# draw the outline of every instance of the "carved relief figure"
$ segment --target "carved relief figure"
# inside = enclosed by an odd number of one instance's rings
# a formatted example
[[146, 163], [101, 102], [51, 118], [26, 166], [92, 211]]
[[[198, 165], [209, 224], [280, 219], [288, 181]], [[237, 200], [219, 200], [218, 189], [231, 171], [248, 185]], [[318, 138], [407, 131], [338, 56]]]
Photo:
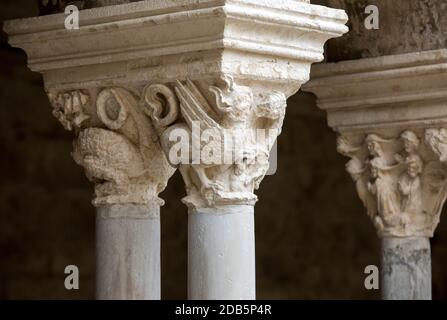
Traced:
[[97, 128], [88, 128], [81, 132], [74, 143], [73, 157], [76, 163], [84, 167], [87, 178], [96, 184], [96, 191], [97, 201], [101, 201], [101, 198], [110, 195], [118, 195], [125, 194], [131, 183], [131, 179], [138, 178], [144, 174], [144, 162], [142, 156], [137, 147], [130, 142], [127, 138], [115, 132]]
[[233, 192], [244, 192], [247, 190], [254, 190], [258, 189], [260, 184], [266, 173], [266, 168], [269, 164], [268, 160], [269, 154], [264, 150], [243, 150], [233, 166], [233, 172], [230, 176], [230, 190]]
[[416, 134], [413, 131], [407, 130], [400, 135], [400, 140], [402, 141], [403, 145], [404, 148], [402, 153], [398, 154], [397, 153], [395, 157], [396, 159], [399, 163], [407, 164], [408, 162], [408, 158], [409, 158], [416, 154], [420, 144], [420, 141]]
[[439, 223], [440, 215], [447, 196], [447, 170], [446, 166], [447, 162], [447, 129], [443, 128], [432, 128], [425, 131], [425, 142], [436, 157], [437, 161], [433, 162], [440, 165], [436, 165], [430, 171], [430, 178], [427, 184], [430, 186], [430, 193], [437, 195], [434, 201], [434, 205], [431, 214], [434, 227]]
[[368, 189], [368, 183], [369, 179], [367, 165], [366, 167], [365, 154], [363, 145], [353, 146], [347, 138], [343, 136], [338, 136], [337, 141], [337, 151], [346, 156], [351, 158], [346, 165], [346, 169], [353, 179], [359, 197], [367, 211], [368, 215], [374, 222], [377, 216], [377, 205], [375, 199]]
[[[285, 112], [286, 97], [281, 93], [264, 94], [263, 98], [255, 97], [250, 88], [236, 84], [231, 77], [224, 76], [222, 87], [208, 85], [208, 92], [204, 92], [198, 85], [188, 79], [183, 83], [178, 81], [172, 86], [157, 84], [148, 86], [144, 91], [144, 97], [147, 105], [146, 112], [151, 117], [160, 136], [162, 146], [167, 156], [176, 142], [170, 141], [170, 134], [180, 129], [185, 131], [192, 146], [188, 161], [172, 165], [178, 165], [183, 177], [190, 200], [197, 203], [202, 197], [209, 206], [214, 205], [216, 201], [237, 200], [252, 202], [256, 198], [252, 190], [257, 187], [268, 169], [268, 161], [261, 160], [267, 158], [272, 145], [270, 136], [261, 142], [256, 140], [256, 129], [277, 129], [281, 127]], [[220, 161], [210, 163], [205, 158], [207, 150], [218, 150], [221, 156]], [[205, 141], [200, 135], [204, 132], [213, 139]], [[197, 152], [193, 153], [194, 143], [198, 142]], [[232, 142], [229, 147], [225, 143], [229, 138]], [[228, 163], [222, 159], [234, 159]]]
[[396, 167], [392, 165], [388, 165], [386, 160], [380, 143], [388, 143], [390, 142], [374, 134], [367, 135], [366, 142], [370, 157], [366, 163], [370, 171], [370, 180], [368, 183], [368, 190], [376, 197], [377, 209], [382, 219], [385, 221], [393, 218], [400, 213], [398, 202], [398, 197], [394, 187], [393, 180], [390, 174], [391, 169], [392, 171]]
[[421, 176], [423, 169], [423, 162], [418, 153], [418, 149], [420, 145], [420, 141], [416, 134], [412, 131], [406, 130], [400, 135], [400, 139], [403, 143], [403, 151], [395, 156], [396, 160], [404, 166], [405, 170], [399, 178], [398, 187], [401, 197], [401, 210], [403, 214], [415, 215], [422, 213], [422, 199]]
[[[439, 220], [440, 213], [447, 196], [447, 179], [446, 166], [441, 161], [447, 154], [447, 129], [426, 129], [425, 134], [425, 140], [421, 140], [415, 131], [405, 130], [395, 139], [385, 139], [376, 134], [369, 134], [362, 142], [355, 144], [350, 141], [361, 141], [361, 137], [355, 133], [339, 136], [337, 150], [344, 155], [351, 158], [345, 167], [355, 182], [358, 194], [380, 235], [405, 236], [431, 236]], [[427, 152], [429, 148], [433, 152]]]
[[[209, 204], [213, 202], [215, 194], [224, 191], [224, 185], [215, 177], [219, 172], [219, 164], [208, 164], [201, 158], [201, 150], [205, 147], [215, 150], [222, 150], [223, 128], [236, 129], [246, 125], [246, 118], [250, 110], [252, 102], [252, 95], [248, 88], [235, 88], [239, 90], [235, 92], [233, 83], [227, 83], [228, 88], [222, 90], [216, 87], [211, 87], [210, 91], [216, 96], [215, 108], [211, 105], [193, 82], [188, 79], [184, 85], [178, 80], [174, 88], [175, 92], [165, 85], [153, 85], [147, 88], [145, 97], [149, 107], [149, 114], [152, 118], [161, 135], [161, 143], [168, 156], [174, 142], [170, 140], [170, 134], [175, 130], [183, 130], [188, 134], [191, 150], [190, 156], [186, 164], [180, 164], [179, 168], [181, 172], [188, 191], [195, 190], [201, 193]], [[160, 93], [168, 100], [168, 115], [160, 119], [160, 115], [164, 112], [160, 103]], [[203, 130], [208, 130], [214, 138], [204, 143], [200, 135]], [[184, 123], [175, 123], [179, 114], [179, 106]], [[191, 152], [195, 143], [199, 143], [198, 153]], [[193, 130], [196, 125], [198, 130]], [[226, 169], [230, 168], [229, 164]], [[176, 97], [180, 103], [177, 102]]]
[[418, 155], [414, 154], [410, 155], [406, 158], [406, 170], [400, 177], [398, 184], [399, 191], [401, 195], [402, 202], [401, 203], [401, 208], [402, 212], [407, 214], [414, 215], [422, 213], [422, 199], [421, 176], [423, 168], [423, 163], [421, 159]]
[[428, 145], [431, 149], [439, 158], [442, 163], [447, 163], [447, 129], [443, 128], [438, 129], [427, 129], [425, 132], [425, 140]]
[[[63, 93], [50, 96], [59, 119], [67, 130], [75, 127], [77, 136], [74, 142], [73, 157], [76, 163], [84, 167], [86, 175], [95, 185], [95, 194], [94, 205], [121, 203], [137, 203], [144, 204], [154, 200], [159, 201], [157, 196], [165, 187], [168, 179], [174, 172], [166, 160], [157, 140], [157, 136], [153, 131], [149, 121], [138, 107], [138, 101], [134, 94], [123, 88], [109, 88], [101, 91], [96, 98], [96, 105], [90, 105], [89, 115], [96, 114], [96, 122], [90, 122], [86, 128], [82, 124], [93, 116], [84, 117], [79, 102], [90, 100], [74, 93]], [[60, 97], [64, 98], [66, 107], [61, 112]]]

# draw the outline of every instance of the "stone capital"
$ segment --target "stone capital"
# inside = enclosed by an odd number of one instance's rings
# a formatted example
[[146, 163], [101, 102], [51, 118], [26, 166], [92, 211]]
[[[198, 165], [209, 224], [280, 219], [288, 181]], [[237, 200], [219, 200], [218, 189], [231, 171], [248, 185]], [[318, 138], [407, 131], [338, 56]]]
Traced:
[[127, 89], [119, 87], [108, 87], [99, 89], [82, 89], [63, 91], [48, 91], [49, 100], [53, 108], [53, 114], [67, 130], [73, 131], [75, 135], [72, 155], [76, 163], [84, 168], [86, 175], [95, 185], [95, 197], [93, 204], [97, 206], [112, 204], [148, 204], [156, 202], [163, 204], [162, 200], [158, 198], [158, 194], [165, 189], [168, 180], [174, 171], [165, 158], [158, 142], [158, 138], [149, 120], [144, 114], [139, 106], [139, 98], [135, 93]]
[[439, 222], [441, 211], [447, 195], [447, 170], [446, 166], [447, 138], [447, 112], [444, 107], [447, 102], [447, 50], [442, 50], [356, 60], [315, 66], [313, 70], [313, 80], [306, 85], [304, 90], [315, 93], [317, 97], [317, 105], [327, 111], [329, 125], [338, 133], [337, 150], [342, 154], [351, 158], [345, 167], [353, 178], [358, 194], [381, 237], [432, 237]]
[[269, 167], [269, 155], [283, 124], [286, 106], [286, 97], [284, 93], [276, 91], [266, 92], [256, 92], [249, 87], [236, 84], [232, 77], [224, 77], [223, 81], [212, 83], [205, 81], [193, 81], [188, 79], [170, 84], [150, 84], [144, 89], [145, 109], [160, 137], [161, 145], [168, 159], [172, 165], [179, 168], [186, 186], [187, 196], [183, 201], [190, 207], [195, 208], [234, 204], [254, 204], [257, 199], [253, 192], [258, 188]]
[[[245, 147], [233, 148], [235, 161], [223, 165], [211, 166], [204, 164], [200, 156], [193, 155], [189, 158], [199, 163], [179, 166], [185, 180], [188, 196], [184, 202], [194, 207], [241, 203], [252, 204], [257, 200], [253, 193], [265, 174], [271, 145], [280, 131], [285, 111], [286, 99], [293, 94], [308, 80], [311, 64], [323, 60], [323, 44], [329, 39], [347, 33], [347, 16], [344, 11], [309, 4], [308, 0], [181, 0], [177, 1], [145, 1], [80, 11], [80, 30], [65, 30], [64, 25], [65, 14], [58, 14], [6, 22], [5, 27], [11, 45], [25, 49], [30, 68], [43, 74], [46, 89], [49, 93], [57, 117], [67, 129], [73, 129], [77, 134], [74, 154], [76, 161], [85, 167], [88, 177], [100, 184], [97, 188], [97, 202], [108, 197], [100, 196], [114, 188], [125, 189], [129, 196], [147, 193], [145, 179], [153, 179], [156, 192], [162, 190], [163, 183], [172, 173], [162, 158], [161, 146], [168, 160], [169, 148], [168, 134], [181, 126], [190, 138], [194, 137], [193, 122], [200, 122], [199, 126], [213, 130], [212, 136], [222, 136], [223, 128], [245, 143]], [[276, 132], [260, 144], [253, 139], [257, 129], [271, 129]], [[91, 161], [92, 154], [100, 156], [100, 163]], [[203, 152], [204, 146], [199, 143], [199, 149]], [[160, 179], [153, 177], [159, 171]], [[133, 165], [123, 166], [131, 160]], [[112, 185], [103, 181], [113, 181]], [[165, 113], [166, 105], [170, 111]]]

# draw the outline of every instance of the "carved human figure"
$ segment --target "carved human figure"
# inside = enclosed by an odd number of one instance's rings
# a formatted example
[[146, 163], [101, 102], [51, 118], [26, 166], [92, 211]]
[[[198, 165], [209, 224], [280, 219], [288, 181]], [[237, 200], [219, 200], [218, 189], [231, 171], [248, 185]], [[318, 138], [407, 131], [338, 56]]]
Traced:
[[416, 134], [416, 133], [410, 130], [406, 130], [399, 136], [403, 144], [403, 151], [395, 156], [396, 160], [400, 163], [405, 166], [405, 171], [400, 175], [398, 183], [398, 189], [401, 196], [401, 208], [402, 214], [413, 216], [422, 212], [422, 197], [421, 176], [423, 169], [423, 162], [418, 153], [418, 151], [420, 144], [420, 140]]
[[376, 201], [374, 197], [368, 189], [368, 180], [367, 169], [363, 163], [356, 157], [348, 162], [346, 166], [347, 171], [351, 176], [355, 184], [356, 190], [360, 199], [367, 211], [368, 216], [374, 221], [375, 221], [378, 213]]
[[425, 140], [431, 149], [439, 158], [440, 162], [445, 163], [447, 162], [447, 129], [443, 128], [438, 129], [427, 129], [425, 132]]
[[398, 188], [401, 195], [401, 209], [404, 214], [414, 215], [422, 213], [422, 199], [421, 176], [423, 169], [423, 163], [420, 157], [416, 154], [412, 154], [406, 158], [406, 171], [400, 176], [398, 184]]
[[343, 155], [351, 158], [346, 165], [346, 169], [355, 183], [356, 190], [360, 199], [365, 207], [367, 211], [368, 216], [374, 221], [377, 215], [377, 205], [375, 199], [368, 189], [369, 173], [367, 163], [364, 158], [365, 156], [364, 145], [353, 145], [347, 136], [339, 135], [337, 138], [337, 151]]
[[369, 169], [370, 175], [370, 180], [368, 183], [368, 189], [375, 198], [377, 206], [377, 210], [383, 223], [387, 225], [392, 225], [396, 219], [398, 219], [400, 211], [398, 197], [392, 177], [390, 173], [396, 167], [393, 165], [388, 165], [386, 160], [380, 143], [390, 142], [374, 134], [369, 134], [366, 139], [367, 148], [369, 152], [370, 156], [366, 163]]
[[416, 154], [420, 144], [420, 140], [416, 134], [413, 131], [407, 130], [400, 135], [400, 140], [402, 141], [404, 148], [402, 153], [395, 156], [396, 160], [400, 163], [407, 164], [409, 159], [412, 155]]
[[374, 195], [375, 195], [378, 211], [382, 219], [389, 220], [399, 214], [400, 210], [398, 204], [398, 199], [395, 188], [394, 189], [392, 178], [387, 172], [393, 168], [385, 164], [382, 158], [375, 158], [369, 163], [370, 169], [370, 175], [371, 179], [368, 185], [368, 190]]
[[[424, 139], [420, 139], [417, 133], [411, 130], [405, 130], [397, 138], [385, 139], [376, 134], [370, 134], [360, 143], [362, 136], [357, 133], [345, 133], [337, 138], [337, 151], [351, 158], [345, 166], [355, 183], [357, 192], [367, 210], [368, 214], [374, 223], [380, 236], [395, 236], [399, 237], [414, 236], [432, 236], [439, 219], [442, 208], [447, 196], [447, 169], [442, 160], [447, 158], [447, 130], [442, 128], [426, 129]], [[399, 148], [401, 152], [396, 153]]]
[[384, 159], [384, 153], [382, 147], [380, 143], [388, 143], [391, 141], [382, 138], [379, 136], [375, 134], [370, 134], [366, 137], [365, 141], [369, 155], [369, 159], [377, 158]]

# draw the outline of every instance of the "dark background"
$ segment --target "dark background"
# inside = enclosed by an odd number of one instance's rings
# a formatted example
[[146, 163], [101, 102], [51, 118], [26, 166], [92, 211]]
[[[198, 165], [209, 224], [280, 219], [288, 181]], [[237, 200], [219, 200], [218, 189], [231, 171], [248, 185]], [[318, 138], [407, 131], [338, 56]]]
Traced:
[[[65, 131], [51, 114], [51, 108], [44, 92], [41, 75], [26, 68], [26, 55], [22, 51], [8, 46], [6, 35], [1, 32], [0, 40], [0, 299], [49, 299], [94, 298], [95, 257], [94, 250], [94, 209], [91, 204], [93, 188], [71, 158], [71, 134]], [[278, 169], [276, 175], [265, 178], [258, 193], [260, 200], [256, 206], [256, 238], [257, 296], [261, 299], [378, 299], [380, 292], [364, 290], [364, 266], [379, 263], [379, 240], [358, 199], [350, 178], [344, 170], [346, 160], [335, 152], [335, 134], [327, 127], [325, 114], [315, 106], [315, 99], [312, 95], [300, 93], [290, 99], [283, 132], [279, 139]], [[380, 7], [382, 29], [368, 32], [363, 27], [365, 0], [329, 0], [320, 2], [349, 10], [351, 33], [346, 37], [330, 41], [327, 47], [327, 60], [335, 61], [445, 47], [442, 25], [447, 26], [447, 5], [444, 0], [389, 0], [367, 1]], [[167, 203], [162, 209], [162, 299], [186, 299], [186, 268], [187, 210], [180, 200], [185, 194], [181, 176], [177, 172], [161, 196]], [[447, 299], [447, 223], [442, 221], [432, 242], [433, 266], [433, 294], [435, 299]], [[39, 15], [38, 1], [22, 0], [2, 0], [0, 7], [0, 21], [15, 18]], [[71, 263], [80, 268], [80, 290], [67, 292], [64, 287], [64, 267]], [[41, 14], [48, 13], [58, 8], [44, 7]]]

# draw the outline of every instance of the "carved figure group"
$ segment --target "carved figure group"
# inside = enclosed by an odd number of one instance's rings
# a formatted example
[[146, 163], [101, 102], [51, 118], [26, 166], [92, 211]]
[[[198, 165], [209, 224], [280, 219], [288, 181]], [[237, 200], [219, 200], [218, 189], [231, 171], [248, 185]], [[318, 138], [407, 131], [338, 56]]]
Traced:
[[[417, 234], [426, 235], [431, 233], [440, 213], [440, 206], [433, 206], [429, 202], [436, 203], [445, 201], [445, 192], [441, 191], [441, 187], [433, 187], [445, 179], [438, 174], [442, 170], [440, 161], [432, 157], [433, 153], [438, 155], [438, 159], [444, 155], [445, 146], [443, 142], [447, 142], [439, 131], [426, 130], [425, 137], [425, 145], [422, 146], [421, 140], [415, 132], [406, 129], [396, 138], [384, 138], [376, 134], [369, 134], [359, 143], [355, 144], [351, 142], [353, 136], [340, 136], [338, 140], [338, 151], [344, 155], [351, 158], [347, 165], [347, 170], [351, 175], [356, 185], [357, 192], [374, 224], [382, 235], [404, 236]], [[428, 159], [425, 164], [422, 154]], [[436, 171], [437, 175], [432, 174]]]

